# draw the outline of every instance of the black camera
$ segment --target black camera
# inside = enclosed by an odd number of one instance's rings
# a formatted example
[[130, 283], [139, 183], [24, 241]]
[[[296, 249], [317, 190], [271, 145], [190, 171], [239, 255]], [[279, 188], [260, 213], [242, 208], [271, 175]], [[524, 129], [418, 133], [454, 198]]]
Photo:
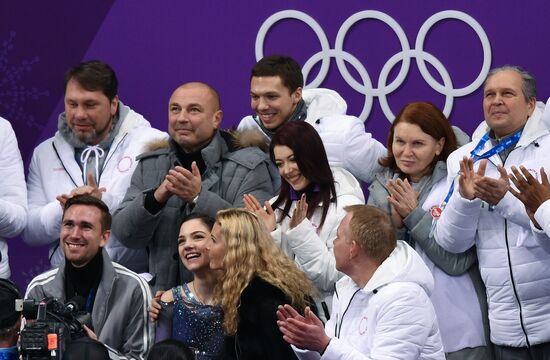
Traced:
[[41, 360], [62, 359], [63, 354], [72, 341], [85, 335], [82, 325], [84, 324], [91, 328], [91, 318], [90, 313], [78, 310], [83, 307], [84, 299], [81, 297], [77, 297], [65, 304], [53, 298], [46, 298], [40, 301], [30, 300], [26, 300], [22, 302], [22, 311], [27, 323], [21, 332], [20, 343], [21, 354], [24, 359], [34, 360], [36, 359]]

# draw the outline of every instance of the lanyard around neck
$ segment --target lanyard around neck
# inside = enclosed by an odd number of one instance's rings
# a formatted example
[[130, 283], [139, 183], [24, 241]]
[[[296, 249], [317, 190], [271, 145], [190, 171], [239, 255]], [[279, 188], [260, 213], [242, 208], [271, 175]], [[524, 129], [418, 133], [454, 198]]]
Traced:
[[[478, 161], [478, 160], [487, 159], [494, 155], [499, 153], [517, 144], [522, 134], [523, 129], [522, 128], [498, 144], [482, 154], [478, 154], [484, 147], [490, 137], [488, 132], [482, 137], [474, 149], [470, 153], [474, 163]], [[434, 220], [431, 233], [433, 233], [433, 229], [435, 226], [435, 222], [441, 215], [446, 205], [449, 201], [454, 191], [455, 178], [461, 174], [459, 172], [453, 179], [449, 189], [442, 203], [437, 207], [432, 208], [431, 213]]]

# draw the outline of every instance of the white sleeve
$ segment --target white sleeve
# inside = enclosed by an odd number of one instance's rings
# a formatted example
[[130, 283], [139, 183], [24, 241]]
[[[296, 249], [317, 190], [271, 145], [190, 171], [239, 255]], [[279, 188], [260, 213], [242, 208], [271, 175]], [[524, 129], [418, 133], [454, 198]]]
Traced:
[[377, 162], [381, 158], [387, 156], [387, 148], [377, 140], [369, 133], [365, 131], [364, 123], [356, 117], [355, 120], [344, 138], [346, 139], [345, 148], [343, 159], [344, 167], [359, 179], [367, 183], [371, 183], [374, 179], [375, 174], [381, 171], [383, 167]]
[[[434, 231], [434, 237], [437, 243], [442, 246], [445, 250], [455, 253], [460, 253], [466, 251], [474, 245], [481, 209], [481, 200], [477, 199], [471, 200], [464, 199], [460, 194], [457, 181], [455, 184], [454, 192], [436, 223]], [[450, 188], [451, 181], [455, 181], [453, 177], [448, 177], [448, 183]]]
[[60, 203], [56, 200], [50, 202], [46, 197], [42, 181], [42, 176], [40, 173], [36, 150], [35, 150], [29, 167], [28, 182], [27, 186], [28, 192], [28, 204], [29, 208], [28, 223], [24, 231], [23, 236], [24, 241], [30, 245], [45, 245], [57, 241], [59, 234], [62, 217], [62, 209]]
[[537, 242], [546, 252], [550, 253], [550, 200], [548, 200], [539, 206], [534, 215], [537, 222], [540, 226], [542, 230], [537, 229], [532, 222], [530, 223], [533, 234]]
[[25, 227], [27, 220], [27, 192], [25, 182], [22, 159], [19, 151], [16, 137], [10, 123], [1, 118], [4, 129], [0, 147], [2, 151], [0, 155], [0, 172], [2, 176], [0, 190], [0, 237], [7, 238], [17, 236]]

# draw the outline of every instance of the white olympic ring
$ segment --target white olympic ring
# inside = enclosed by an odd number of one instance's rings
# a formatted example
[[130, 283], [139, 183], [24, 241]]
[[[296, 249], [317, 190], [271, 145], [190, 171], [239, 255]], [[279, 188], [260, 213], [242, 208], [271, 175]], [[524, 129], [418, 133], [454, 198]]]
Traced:
[[[415, 58], [416, 63], [423, 78], [432, 89], [445, 96], [445, 102], [443, 113], [448, 117], [452, 110], [454, 98], [464, 96], [473, 92], [482, 85], [490, 69], [491, 59], [491, 48], [489, 40], [484, 30], [476, 20], [466, 13], [454, 10], [441, 11], [428, 18], [421, 27], [416, 38], [415, 48], [411, 50], [406, 34], [400, 25], [390, 16], [382, 12], [371, 10], [362, 11], [352, 15], [343, 23], [338, 31], [335, 42], [334, 49], [330, 48], [329, 42], [321, 26], [308, 14], [295, 10], [283, 10], [272, 15], [264, 21], [257, 34], [255, 46], [255, 55], [257, 60], [263, 59], [263, 47], [266, 35], [270, 28], [278, 21], [289, 18], [299, 20], [305, 23], [314, 31], [321, 45], [321, 50], [309, 58], [302, 67], [306, 88], [314, 88], [319, 87], [327, 76], [330, 64], [330, 58], [335, 58], [337, 66], [344, 80], [356, 91], [365, 95], [365, 102], [359, 118], [366, 120], [371, 112], [374, 96], [378, 97], [380, 105], [387, 119], [392, 122], [395, 117], [388, 104], [386, 96], [402, 85], [410, 68], [411, 58]], [[428, 32], [434, 24], [445, 19], [453, 19], [460, 20], [470, 26], [480, 39], [483, 51], [483, 63], [477, 78], [470, 84], [462, 88], [455, 89], [450, 76], [444, 65], [435, 57], [423, 49], [425, 39]], [[344, 40], [348, 31], [355, 23], [365, 19], [375, 19], [383, 22], [391, 28], [398, 37], [402, 50], [390, 58], [384, 65], [381, 71], [376, 88], [372, 86], [371, 78], [362, 63], [355, 57], [343, 49]], [[306, 81], [309, 73], [313, 67], [321, 59], [321, 66], [317, 75], [310, 83]], [[399, 61], [402, 67], [395, 78], [390, 84], [386, 84], [390, 72]], [[443, 84], [434, 79], [426, 67], [426, 62], [430, 63], [441, 76]], [[345, 62], [349, 63], [357, 72], [362, 80], [360, 84], [348, 71]]]

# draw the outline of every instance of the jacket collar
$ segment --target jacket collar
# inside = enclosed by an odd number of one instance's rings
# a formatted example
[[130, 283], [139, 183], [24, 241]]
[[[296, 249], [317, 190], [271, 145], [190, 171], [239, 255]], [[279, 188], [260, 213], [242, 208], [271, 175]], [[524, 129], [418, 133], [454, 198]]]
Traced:
[[[108, 314], [107, 311], [107, 307], [109, 303], [109, 297], [114, 286], [117, 276], [111, 260], [108, 255], [106, 250], [102, 250], [103, 261], [102, 276], [98, 288], [95, 302], [93, 307], [92, 318], [95, 333], [98, 334], [104, 323]], [[66, 292], [64, 287], [65, 281], [65, 262], [62, 262], [59, 267], [51, 286], [51, 296], [61, 300], [66, 301]]]
[[[549, 133], [545, 125], [543, 119], [543, 113], [545, 108], [545, 104], [541, 102], [537, 102], [533, 112], [525, 124], [523, 132], [516, 146], [519, 147], [527, 145], [535, 141], [539, 138]], [[473, 133], [472, 140], [476, 143], [490, 129], [488, 125], [484, 120]], [[491, 145], [489, 141], [486, 146], [490, 147]]]

